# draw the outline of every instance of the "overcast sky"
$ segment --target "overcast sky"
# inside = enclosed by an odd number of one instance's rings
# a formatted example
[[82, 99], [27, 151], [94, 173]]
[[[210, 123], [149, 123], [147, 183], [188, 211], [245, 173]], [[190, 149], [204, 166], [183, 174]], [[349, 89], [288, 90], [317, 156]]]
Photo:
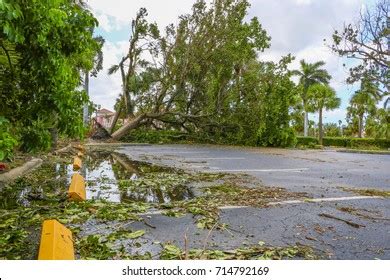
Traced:
[[[267, 50], [261, 55], [261, 59], [277, 61], [283, 55], [290, 53], [297, 58], [291, 66], [292, 69], [297, 68], [301, 59], [311, 62], [322, 60], [326, 62], [326, 68], [332, 76], [331, 86], [335, 88], [338, 96], [342, 98], [342, 105], [340, 109], [325, 113], [325, 122], [336, 122], [345, 119], [345, 109], [352, 93], [356, 90], [356, 86], [345, 85], [345, 79], [348, 73], [343, 66], [345, 60], [334, 55], [324, 44], [323, 39], [329, 39], [334, 30], [342, 27], [344, 22], [348, 23], [357, 20], [360, 10], [372, 0], [250, 0], [251, 6], [249, 13], [249, 17], [257, 16], [263, 26], [271, 37], [271, 48]], [[121, 90], [121, 84], [119, 74], [108, 76], [106, 71], [111, 65], [116, 64], [126, 52], [130, 35], [130, 22], [141, 6], [147, 8], [149, 14], [148, 19], [152, 22], [156, 22], [161, 29], [170, 23], [176, 23], [179, 15], [190, 12], [194, 0], [86, 0], [99, 22], [99, 27], [95, 33], [103, 36], [106, 41], [104, 48], [104, 68], [99, 74], [97, 78], [91, 78], [90, 85], [90, 95], [93, 102], [105, 108], [112, 110], [115, 101]], [[316, 113], [310, 116], [316, 120]]]

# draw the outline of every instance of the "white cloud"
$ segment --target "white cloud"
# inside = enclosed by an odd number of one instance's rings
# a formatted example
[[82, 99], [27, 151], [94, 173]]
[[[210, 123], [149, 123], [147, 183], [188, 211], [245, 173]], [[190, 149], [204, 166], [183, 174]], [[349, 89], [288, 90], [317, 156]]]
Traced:
[[176, 21], [179, 15], [190, 12], [193, 4], [195, 0], [138, 0], [109, 0], [111, 1], [103, 0], [87, 0], [88, 5], [91, 7], [95, 14], [98, 13], [113, 17], [116, 21], [124, 26], [129, 25], [140, 8], [145, 7], [148, 11], [150, 21], [158, 23], [161, 28], [163, 28], [167, 25]]
[[106, 41], [103, 48], [104, 57], [103, 61], [103, 70], [98, 74], [97, 78], [91, 78], [90, 83], [90, 96], [93, 102], [100, 105], [105, 108], [112, 109], [115, 103], [116, 98], [117, 98], [121, 91], [121, 78], [119, 73], [108, 75], [107, 71], [112, 65], [117, 64], [121, 57], [125, 54], [128, 47], [128, 42], [124, 41], [118, 42], [113, 43], [113, 42]]
[[118, 30], [122, 27], [126, 25], [126, 22], [122, 21], [117, 18], [107, 14], [100, 11], [95, 11], [94, 14], [97, 19], [99, 23], [99, 27], [103, 29], [104, 31], [109, 32], [116, 30]]
[[99, 27], [100, 27], [107, 32], [110, 32], [113, 28], [107, 15], [99, 12], [97, 12], [96, 14], [95, 12], [95, 16], [99, 22]]
[[312, 0], [295, 0], [294, 2], [299, 5], [308, 5], [312, 3]]

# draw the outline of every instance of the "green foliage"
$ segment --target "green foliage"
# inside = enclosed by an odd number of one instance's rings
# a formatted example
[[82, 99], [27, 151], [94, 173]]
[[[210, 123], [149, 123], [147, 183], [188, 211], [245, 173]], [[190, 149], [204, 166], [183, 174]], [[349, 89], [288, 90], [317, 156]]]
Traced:
[[294, 103], [296, 93], [294, 85], [290, 80], [287, 70], [287, 64], [291, 61], [292, 57], [285, 57], [278, 65], [270, 64], [267, 70], [267, 74], [264, 78], [266, 79], [265, 86], [265, 93], [262, 101], [260, 113], [260, 122], [257, 134], [257, 144], [263, 146], [294, 146], [296, 142], [294, 130], [290, 126], [290, 117], [289, 113], [290, 105]]
[[388, 139], [381, 139], [363, 138], [352, 138], [348, 144], [349, 147], [354, 148], [370, 148], [375, 147], [373, 148], [389, 149], [390, 147], [390, 140]]
[[46, 150], [50, 148], [51, 144], [51, 135], [48, 129], [47, 122], [41, 119], [33, 120], [30, 125], [20, 128], [21, 142], [22, 143], [21, 148], [22, 150], [28, 152], [34, 152], [41, 149]]
[[352, 133], [357, 134], [361, 138], [366, 125], [366, 121], [369, 117], [371, 120], [371, 125], [373, 125], [373, 119], [377, 112], [376, 104], [378, 100], [376, 98], [378, 90], [378, 86], [372, 81], [366, 77], [364, 77], [361, 82], [360, 90], [356, 91], [350, 100], [350, 104], [347, 109], [347, 114], [348, 130]]
[[344, 147], [349, 147], [350, 145], [351, 138], [339, 137], [324, 137], [323, 141], [323, 145], [326, 146]]
[[335, 109], [339, 107], [341, 102], [340, 98], [338, 98], [334, 89], [327, 85], [321, 84], [315, 84], [311, 86], [310, 86], [308, 90], [309, 99], [310, 99], [308, 106], [310, 107], [312, 111], [327, 110]]
[[0, 117], [0, 161], [4, 160], [4, 159], [8, 160], [12, 158], [13, 154], [13, 150], [17, 143], [16, 139], [10, 134], [10, 124], [8, 120], [1, 116]]
[[149, 143], [153, 144], [162, 143], [177, 143], [183, 140], [185, 141], [188, 135], [178, 131], [174, 130], [168, 130], [136, 129], [138, 130], [133, 130], [121, 140], [126, 141], [138, 143]]
[[80, 255], [81, 259], [90, 259], [105, 260], [113, 258], [116, 254], [116, 252], [110, 248], [113, 246], [108, 241], [108, 240], [98, 235], [89, 235], [79, 240], [76, 244], [76, 248]]
[[180, 248], [172, 244], [165, 244], [160, 254], [160, 259], [167, 260], [189, 259], [192, 260], [272, 260], [295, 259], [304, 259], [309, 260], [316, 259], [317, 257], [313, 249], [307, 246], [292, 246], [280, 247], [264, 246], [264, 242], [260, 241], [258, 244], [246, 247], [242, 247], [227, 251], [198, 249], [192, 249], [185, 252]]
[[369, 115], [366, 120], [366, 124], [365, 128], [366, 136], [376, 138], [384, 138], [390, 140], [390, 109], [388, 108], [389, 109], [379, 108], [381, 109], [377, 109], [374, 115]]
[[[294, 76], [299, 77], [299, 85], [298, 89], [302, 107], [297, 109], [304, 110], [304, 119], [303, 117], [304, 125], [303, 129], [305, 136], [307, 136], [308, 130], [308, 112], [313, 112], [313, 108], [308, 104], [313, 100], [313, 96], [309, 96], [309, 88], [316, 84], [328, 84], [331, 78], [329, 74], [326, 70], [321, 68], [325, 65], [325, 61], [320, 61], [313, 63], [309, 63], [304, 60], [300, 60], [300, 70], [294, 70], [290, 73]], [[295, 119], [299, 118], [299, 110], [298, 112], [298, 117], [296, 114]]]
[[[16, 127], [15, 131], [20, 134], [22, 148], [27, 151], [39, 149], [47, 149], [50, 145], [51, 138], [49, 130], [57, 130], [61, 134], [76, 137], [82, 137], [84, 133], [82, 119], [82, 105], [88, 100], [85, 92], [79, 90], [80, 80], [80, 71], [92, 70], [95, 57], [102, 45], [93, 39], [92, 32], [97, 23], [91, 12], [76, 1], [61, 0], [55, 1], [38, 0], [33, 2], [20, 0], [11, 1], [5, 0], [0, 3], [0, 24], [2, 28], [0, 32], [0, 45], [2, 52], [0, 56], [0, 110], [11, 123]], [[9, 59], [3, 59], [11, 55]]]
[[324, 135], [328, 137], [340, 137], [341, 135], [341, 129], [339, 125], [335, 123], [325, 123], [323, 127]]
[[[357, 138], [335, 137], [323, 137], [323, 145], [326, 146], [342, 147], [351, 148], [357, 148], [362, 149], [367, 148], [386, 149], [390, 148], [390, 140], [386, 139], [362, 138]], [[314, 137], [297, 137], [297, 145], [313, 147], [318, 144], [318, 139]]]
[[308, 106], [314, 111], [318, 111], [319, 115], [319, 125], [318, 123], [319, 131], [319, 144], [322, 145], [323, 143], [323, 110], [329, 110], [338, 108], [340, 106], [341, 102], [340, 98], [337, 97], [335, 90], [328, 85], [324, 84], [314, 84], [309, 87], [308, 92], [309, 99]]
[[318, 145], [318, 139], [315, 137], [309, 137], [297, 136], [297, 144], [298, 146], [302, 146], [315, 147], [313, 146]]
[[[239, 1], [233, 0], [212, 2], [209, 6], [204, 0], [198, 0], [194, 5], [191, 13], [180, 17], [177, 25], [169, 25], [163, 33], [156, 32], [154, 25], [147, 24], [145, 11], [141, 9], [133, 23], [133, 30], [138, 31], [153, 48], [151, 52], [154, 61], [145, 62], [138, 59], [144, 50], [139, 47], [136, 32], [131, 33], [129, 52], [119, 64], [110, 68], [110, 74], [120, 70], [125, 72], [123, 88], [127, 90], [117, 101], [116, 109], [123, 108], [122, 112], [129, 112], [128, 108], [136, 106], [138, 110], [137, 115], [141, 120], [114, 134], [115, 140], [124, 137], [150, 142], [176, 141], [187, 136], [197, 141], [230, 144], [280, 146], [287, 146], [294, 143], [294, 134], [289, 125], [289, 108], [295, 101], [293, 97], [296, 93], [294, 84], [290, 81], [287, 66], [293, 58], [289, 55], [285, 57], [278, 63], [259, 61], [257, 54], [270, 46], [270, 39], [257, 18], [246, 19], [250, 1]], [[140, 132], [126, 136], [126, 129], [136, 128], [142, 125], [147, 129], [162, 129], [167, 131], [167, 137], [160, 139], [164, 134], [160, 132], [145, 133], [140, 139]], [[130, 65], [125, 68], [123, 62], [128, 60]], [[176, 136], [172, 131], [181, 131]]]

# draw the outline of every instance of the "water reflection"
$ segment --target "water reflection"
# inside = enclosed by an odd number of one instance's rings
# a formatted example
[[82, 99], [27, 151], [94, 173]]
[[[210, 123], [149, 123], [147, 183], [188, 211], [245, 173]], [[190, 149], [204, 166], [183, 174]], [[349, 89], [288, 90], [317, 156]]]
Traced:
[[[180, 177], [180, 173], [176, 170], [139, 162], [131, 161], [125, 156], [120, 154], [105, 152], [94, 152], [87, 155], [83, 160], [83, 166], [79, 171], [85, 179], [87, 199], [104, 199], [113, 202], [129, 202], [136, 201], [156, 203], [167, 203], [171, 201], [187, 200], [194, 196], [192, 190], [187, 185], [188, 182], [181, 182], [173, 184], [168, 184], [163, 180], [159, 180], [160, 176], [167, 176]], [[70, 184], [72, 175], [74, 174], [73, 165], [59, 162], [57, 163], [46, 163], [35, 172], [31, 173], [31, 177], [27, 177], [19, 179], [12, 185], [0, 189], [0, 208], [5, 209], [11, 209], [21, 206], [27, 207], [32, 203], [45, 205], [49, 199], [57, 199], [60, 197], [65, 197]], [[154, 181], [149, 179], [150, 185], [144, 184], [139, 188], [134, 188], [122, 190], [118, 188], [119, 180], [125, 180], [140, 181], [147, 177], [149, 178], [152, 173]]]
[[131, 161], [125, 156], [114, 153], [100, 153], [91, 153], [85, 160], [85, 163], [81, 171], [82, 175], [86, 178], [87, 186], [87, 199], [105, 199], [114, 202], [125, 202], [138, 201], [154, 203], [166, 203], [171, 201], [186, 200], [194, 196], [190, 188], [184, 184], [173, 186], [167, 186], [162, 183], [149, 186], [144, 186], [138, 189], [124, 190], [119, 190], [118, 183], [119, 180], [141, 180], [146, 175], [152, 173], [171, 174], [178, 173], [173, 169], [165, 168], [153, 165]]

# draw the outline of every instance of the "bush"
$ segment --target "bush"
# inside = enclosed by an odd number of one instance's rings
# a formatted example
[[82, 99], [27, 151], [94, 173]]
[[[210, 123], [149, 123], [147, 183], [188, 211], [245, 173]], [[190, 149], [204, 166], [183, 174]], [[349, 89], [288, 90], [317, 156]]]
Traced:
[[351, 139], [352, 138], [338, 137], [324, 137], [323, 140], [323, 145], [326, 146], [344, 147], [348, 147], [349, 146], [349, 142]]
[[187, 135], [181, 132], [168, 130], [154, 130], [136, 129], [138, 130], [133, 130], [125, 137], [121, 140], [123, 141], [154, 144], [159, 143], [173, 143], [185, 140]]
[[[323, 137], [323, 145], [326, 146], [342, 147], [349, 148], [359, 148], [363, 149], [365, 148], [390, 149], [390, 140], [386, 139], [362, 138], [357, 138], [335, 137]], [[318, 144], [318, 139], [314, 137], [297, 137], [298, 145], [313, 147]]]
[[258, 132], [257, 137], [258, 135], [257, 144], [258, 146], [279, 147], [292, 147], [296, 145], [297, 143], [296, 137], [294, 132], [292, 128], [288, 128], [277, 130], [273, 128], [269, 129], [267, 128], [261, 127]]
[[349, 147], [354, 148], [373, 148], [389, 149], [390, 147], [390, 140], [388, 139], [383, 139], [365, 138], [351, 138], [349, 142]]
[[297, 136], [297, 145], [300, 146], [314, 146], [319, 144], [319, 142], [317, 138], [313, 137], [307, 137]]
[[9, 131], [10, 127], [10, 124], [8, 120], [1, 116], [0, 117], [0, 161], [4, 160], [4, 159], [8, 160], [12, 158], [13, 154], [13, 150], [17, 143], [16, 138], [12, 137]]
[[21, 150], [28, 152], [34, 152], [40, 150], [48, 150], [51, 146], [51, 135], [47, 126], [46, 122], [43, 121], [39, 119], [32, 121], [31, 125], [23, 127], [20, 132], [22, 145], [21, 146]]

